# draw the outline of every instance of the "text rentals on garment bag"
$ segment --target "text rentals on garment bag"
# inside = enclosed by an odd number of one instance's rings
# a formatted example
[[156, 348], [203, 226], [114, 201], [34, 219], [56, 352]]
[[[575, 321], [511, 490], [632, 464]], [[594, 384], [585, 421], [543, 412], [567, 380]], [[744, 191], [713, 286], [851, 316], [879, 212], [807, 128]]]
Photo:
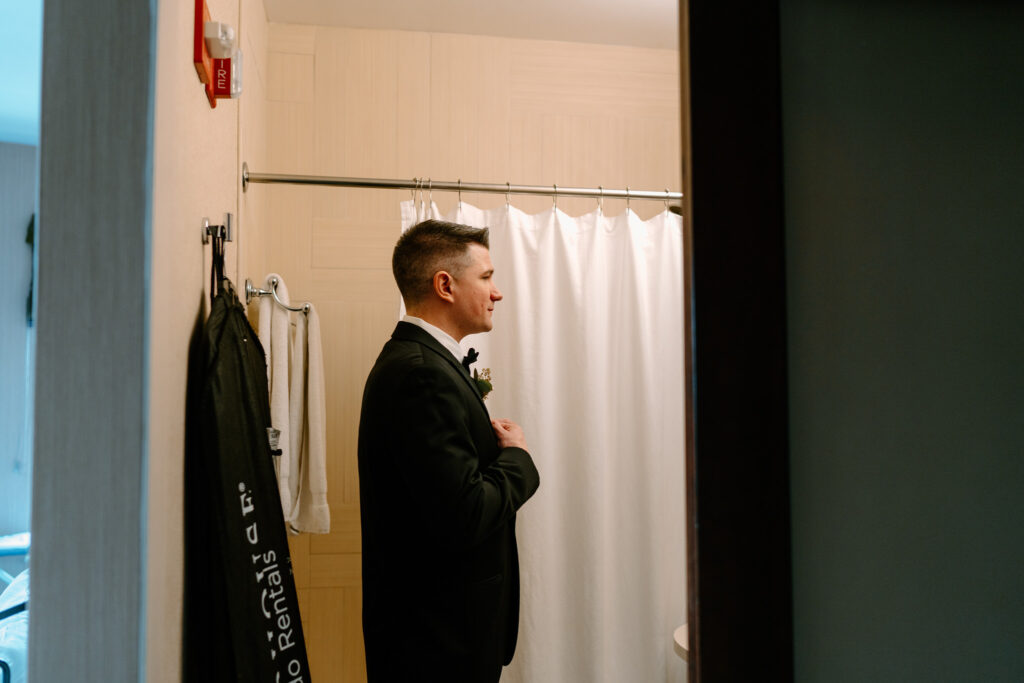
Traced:
[[269, 403], [264, 352], [230, 281], [223, 276], [223, 236], [214, 237], [211, 312], [204, 329], [194, 337], [190, 357], [185, 484], [186, 519], [184, 681], [309, 682], [310, 676], [285, 527], [268, 439]]

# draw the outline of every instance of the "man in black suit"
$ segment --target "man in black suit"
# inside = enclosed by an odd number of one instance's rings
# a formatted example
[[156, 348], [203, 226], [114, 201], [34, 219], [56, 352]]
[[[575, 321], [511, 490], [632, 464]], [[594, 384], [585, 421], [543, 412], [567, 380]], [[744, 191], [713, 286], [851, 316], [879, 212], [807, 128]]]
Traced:
[[369, 683], [440, 681], [455, 683], [497, 682], [503, 665], [511, 661], [517, 638], [519, 602], [519, 568], [514, 526], [516, 512], [538, 488], [540, 478], [528, 452], [522, 428], [510, 420], [490, 418], [458, 343], [464, 336], [491, 330], [494, 304], [503, 298], [494, 282], [486, 230], [430, 219], [411, 228], [399, 240], [393, 252], [393, 272], [408, 312], [385, 345], [366, 381], [360, 419], [358, 454], [362, 540], [363, 630]]

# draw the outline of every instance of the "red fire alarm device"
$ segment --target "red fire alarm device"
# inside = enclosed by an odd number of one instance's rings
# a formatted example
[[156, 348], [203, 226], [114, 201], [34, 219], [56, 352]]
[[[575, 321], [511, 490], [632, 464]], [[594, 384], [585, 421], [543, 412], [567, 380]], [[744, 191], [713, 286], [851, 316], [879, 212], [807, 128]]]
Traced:
[[208, 8], [204, 0], [196, 0], [194, 48], [194, 63], [200, 80], [204, 85], [211, 108], [215, 107], [217, 99], [239, 97], [242, 89], [242, 54], [237, 48], [235, 30], [229, 25], [211, 20]]
[[213, 67], [213, 61], [206, 47], [204, 36], [204, 28], [205, 22], [210, 21], [211, 17], [205, 0], [195, 0], [194, 34], [193, 53], [193, 62], [200, 80], [204, 84], [206, 93], [211, 106], [216, 107], [216, 100], [213, 93], [212, 75]]
[[231, 70], [232, 66], [230, 58], [225, 59], [215, 58], [213, 62], [213, 70], [214, 96], [218, 98], [230, 97], [230, 90]]

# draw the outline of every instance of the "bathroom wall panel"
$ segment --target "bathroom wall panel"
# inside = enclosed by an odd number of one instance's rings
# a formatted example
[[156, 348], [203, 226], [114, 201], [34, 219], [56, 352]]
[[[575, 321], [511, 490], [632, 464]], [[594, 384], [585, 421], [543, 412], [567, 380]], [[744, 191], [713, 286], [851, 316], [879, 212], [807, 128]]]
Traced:
[[318, 535], [310, 540], [310, 551], [318, 554], [361, 553], [361, 534], [358, 501], [354, 503], [331, 504], [331, 533], [326, 535]]
[[[432, 70], [429, 56], [432, 40], [431, 34], [403, 32], [398, 42], [397, 105], [398, 120], [393, 135], [397, 143], [394, 173], [396, 178], [408, 178], [424, 176], [432, 158], [431, 113]], [[392, 192], [378, 192], [385, 198]]]
[[357, 553], [339, 553], [325, 554], [324, 553], [311, 555], [310, 587], [314, 588], [335, 587], [361, 587], [361, 556]]
[[267, 99], [271, 101], [312, 103], [314, 80], [314, 57], [310, 54], [280, 53], [270, 53], [268, 60], [268, 82]]
[[596, 111], [617, 112], [642, 118], [669, 118], [678, 113], [679, 100], [677, 52], [621, 46], [580, 45], [568, 43], [536, 41], [513, 41], [512, 68], [509, 86], [517, 110], [532, 108], [547, 111], [592, 114]]
[[[288, 288], [290, 297], [295, 300], [312, 298], [307, 292], [311, 277], [311, 256], [312, 188], [293, 185], [252, 185], [247, 194], [265, 194], [267, 203], [266, 210], [267, 233], [265, 237], [265, 251], [266, 267], [264, 271], [253, 273], [251, 277], [256, 282], [262, 281], [269, 272], [276, 272], [283, 278]], [[268, 144], [268, 165], [273, 167], [276, 159], [273, 146]]]
[[313, 248], [312, 260], [314, 268], [380, 268], [389, 265], [395, 240], [395, 220], [327, 220], [317, 217], [313, 222]]
[[361, 589], [354, 587], [315, 588], [308, 591], [309, 601], [316, 605], [318, 609], [309, 611], [310, 616], [303, 619], [312, 679], [319, 683], [327, 681], [366, 681], [365, 660], [361, 632]]
[[267, 125], [272, 134], [267, 137], [268, 158], [273, 160], [275, 173], [306, 174], [310, 173], [310, 163], [313, 156], [314, 140], [314, 115], [307, 103], [280, 101], [267, 101]]
[[[508, 142], [510, 62], [513, 40], [488, 37], [440, 34], [431, 36], [429, 60], [431, 67], [429, 103], [431, 155], [428, 166], [415, 174], [440, 179], [501, 183], [508, 181], [522, 183], [530, 181], [510, 179], [508, 166], [509, 150]], [[477, 203], [479, 195], [468, 195], [463, 199]]]
[[315, 37], [317, 29], [315, 26], [273, 23], [267, 25], [267, 48], [271, 56], [275, 53], [314, 54], [315, 46]]
[[[356, 302], [343, 300], [327, 301], [321, 306], [325, 359], [324, 366], [328, 389], [327, 418], [330, 454], [328, 474], [328, 500], [332, 507], [332, 519], [335, 515], [334, 508], [338, 507], [338, 515], [342, 515], [343, 508], [350, 514], [357, 514], [358, 497], [358, 478], [356, 450], [363, 384], [383, 342], [389, 335], [397, 315], [397, 309], [393, 304]], [[335, 534], [341, 527], [334, 527], [331, 536]], [[315, 553], [318, 547], [315, 541], [313, 548]], [[360, 551], [357, 544], [352, 550]]]
[[365, 660], [361, 634], [361, 616], [362, 596], [359, 586], [310, 588], [299, 590], [299, 599], [312, 679], [318, 683], [326, 681], [366, 681]]
[[[267, 102], [267, 168], [267, 172], [545, 184], [680, 189], [678, 58], [676, 52], [472, 36], [269, 24], [268, 96], [291, 100]], [[332, 514], [332, 533], [291, 542], [313, 678], [320, 682], [365, 680], [360, 622], [358, 482], [356, 452], [359, 411], [364, 379], [397, 320], [400, 300], [390, 272], [390, 252], [400, 232], [399, 203], [412, 197], [409, 191], [256, 185], [249, 190], [267, 194], [266, 266], [285, 277], [293, 300], [308, 299], [316, 304], [321, 320], [327, 390], [328, 498]], [[514, 205], [534, 212], [550, 208], [551, 198], [516, 196]], [[596, 201], [560, 199], [559, 207], [574, 214], [593, 211]], [[504, 196], [463, 193], [463, 200], [484, 207], [499, 206]], [[664, 210], [659, 202], [633, 202], [632, 208], [645, 217]], [[308, 78], [309, 55], [313, 63], [312, 102], [294, 84]], [[432, 193], [443, 213], [455, 205], [455, 193]], [[626, 203], [605, 200], [606, 213], [619, 213]]]
[[319, 302], [343, 292], [347, 296], [370, 305], [374, 315], [383, 317], [388, 323], [384, 338], [389, 334], [397, 318], [400, 300], [398, 291], [389, 269], [331, 269], [319, 268], [312, 271], [312, 283], [310, 294], [312, 300]]
[[[288, 539], [294, 577], [297, 589], [301, 589], [310, 587], [310, 563], [309, 559], [310, 551], [310, 542], [311, 536], [307, 534], [299, 534], [297, 535], [289, 535]], [[300, 613], [304, 605], [300, 601]]]
[[[381, 190], [371, 191], [369, 197], [366, 189], [358, 188], [322, 187], [316, 189], [313, 195], [313, 213], [319, 219], [330, 220], [360, 224], [366, 221], [381, 221], [390, 222], [389, 235], [397, 235], [397, 226], [395, 222], [399, 215], [398, 203], [412, 197], [412, 190]], [[390, 256], [386, 261], [375, 266], [390, 269]], [[374, 233], [369, 239], [380, 239]]]
[[316, 99], [314, 108], [316, 120], [316, 145], [313, 169], [316, 174], [379, 177], [388, 172], [394, 172], [398, 143], [395, 133], [399, 122], [397, 78], [399, 59], [400, 32], [328, 28], [319, 28], [317, 32], [316, 53]]

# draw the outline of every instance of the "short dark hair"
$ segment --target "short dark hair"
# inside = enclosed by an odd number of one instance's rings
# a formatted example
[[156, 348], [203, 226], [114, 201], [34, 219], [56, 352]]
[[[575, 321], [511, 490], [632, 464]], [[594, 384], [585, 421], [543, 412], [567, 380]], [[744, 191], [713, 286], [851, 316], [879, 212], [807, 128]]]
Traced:
[[432, 289], [433, 278], [436, 273], [443, 270], [457, 277], [468, 263], [467, 256], [469, 244], [477, 243], [489, 249], [489, 229], [472, 227], [447, 221], [432, 219], [420, 222], [402, 234], [395, 246], [392, 259], [393, 274], [406, 305], [414, 304], [426, 299]]

